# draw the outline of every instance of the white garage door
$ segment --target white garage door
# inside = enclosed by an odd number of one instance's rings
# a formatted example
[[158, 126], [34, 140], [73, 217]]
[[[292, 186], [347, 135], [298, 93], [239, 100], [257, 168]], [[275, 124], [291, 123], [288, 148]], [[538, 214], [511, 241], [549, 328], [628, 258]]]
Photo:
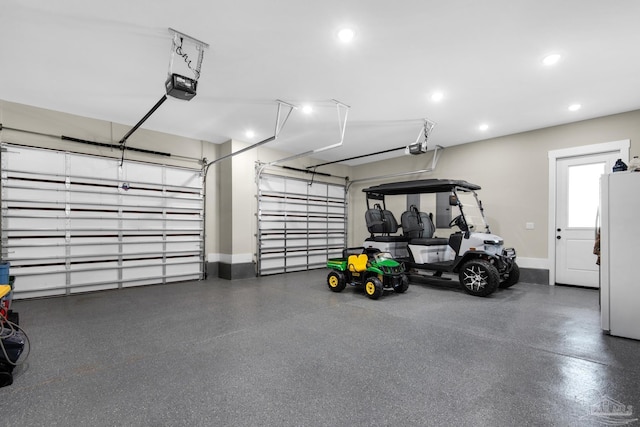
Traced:
[[200, 279], [203, 271], [203, 199], [201, 171], [128, 161], [121, 165], [119, 160], [108, 158], [2, 144], [2, 259], [11, 263], [10, 274], [15, 276], [15, 298], [26, 298]]
[[312, 182], [295, 178], [264, 174], [259, 179], [258, 234], [258, 274], [264, 275], [326, 267], [327, 257], [340, 257], [346, 241], [346, 217], [347, 207], [345, 186], [321, 182]]

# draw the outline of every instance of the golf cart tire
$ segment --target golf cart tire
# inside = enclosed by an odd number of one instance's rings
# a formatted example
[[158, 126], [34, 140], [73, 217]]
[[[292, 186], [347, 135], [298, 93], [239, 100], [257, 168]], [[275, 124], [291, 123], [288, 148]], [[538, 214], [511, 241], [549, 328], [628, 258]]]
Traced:
[[409, 286], [409, 282], [407, 276], [403, 274], [401, 281], [398, 285], [394, 287], [394, 291], [397, 293], [403, 293], [407, 290]]
[[383, 291], [383, 284], [376, 276], [372, 276], [366, 279], [364, 287], [365, 293], [369, 298], [373, 299], [377, 299], [382, 295]]
[[500, 283], [499, 287], [503, 289], [509, 288], [519, 282], [520, 276], [520, 270], [517, 264], [514, 262], [510, 271], [508, 274], [507, 278]]
[[483, 297], [491, 294], [498, 288], [500, 280], [499, 274], [497, 270], [490, 262], [483, 259], [473, 259], [466, 262], [459, 271], [459, 278], [462, 288], [468, 293], [474, 296], [479, 296]]
[[340, 292], [344, 290], [346, 286], [346, 279], [344, 273], [337, 271], [331, 271], [327, 277], [327, 284], [330, 290], [334, 292]]

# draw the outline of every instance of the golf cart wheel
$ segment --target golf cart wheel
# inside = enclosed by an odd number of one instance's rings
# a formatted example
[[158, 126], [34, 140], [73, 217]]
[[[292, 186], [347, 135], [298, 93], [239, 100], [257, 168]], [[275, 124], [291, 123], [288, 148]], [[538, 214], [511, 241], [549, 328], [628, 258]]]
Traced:
[[365, 280], [365, 293], [369, 298], [373, 299], [377, 299], [382, 295], [383, 291], [383, 286], [381, 281], [376, 277], [372, 276]]
[[520, 276], [520, 271], [518, 265], [514, 262], [511, 269], [507, 275], [506, 279], [501, 282], [499, 286], [501, 288], [508, 288], [518, 283]]
[[407, 276], [402, 274], [402, 278], [400, 283], [394, 287], [394, 291], [397, 293], [403, 293], [407, 290], [409, 286], [409, 282]]
[[346, 288], [346, 282], [345, 277], [343, 273], [338, 271], [331, 271], [328, 275], [327, 280], [327, 284], [331, 291], [336, 292], [340, 292]]
[[464, 290], [470, 294], [476, 296], [487, 296], [494, 292], [498, 287], [500, 278], [497, 269], [488, 261], [481, 259], [475, 259], [469, 261], [464, 264], [459, 273], [459, 277], [460, 283]]

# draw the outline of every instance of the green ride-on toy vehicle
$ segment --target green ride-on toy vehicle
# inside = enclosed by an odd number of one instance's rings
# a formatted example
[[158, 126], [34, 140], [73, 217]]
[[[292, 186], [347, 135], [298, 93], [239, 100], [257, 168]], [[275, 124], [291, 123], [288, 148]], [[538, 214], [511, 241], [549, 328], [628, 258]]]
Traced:
[[405, 292], [408, 288], [409, 284], [403, 264], [394, 259], [388, 252], [382, 252], [376, 249], [367, 249], [363, 247], [343, 249], [343, 257], [338, 259], [329, 259], [326, 266], [332, 270], [328, 275], [327, 280], [328, 288], [334, 292], [341, 292], [348, 284], [352, 286], [364, 285], [365, 294], [372, 299], [378, 299], [386, 289], [401, 293]]

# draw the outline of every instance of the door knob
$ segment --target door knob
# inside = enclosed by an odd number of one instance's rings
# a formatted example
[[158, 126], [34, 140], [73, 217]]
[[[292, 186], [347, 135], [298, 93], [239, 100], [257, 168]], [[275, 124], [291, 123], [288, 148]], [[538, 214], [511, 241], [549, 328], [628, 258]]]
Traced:
[[561, 239], [561, 236], [558, 236], [556, 237], [558, 241], [559, 240]]

